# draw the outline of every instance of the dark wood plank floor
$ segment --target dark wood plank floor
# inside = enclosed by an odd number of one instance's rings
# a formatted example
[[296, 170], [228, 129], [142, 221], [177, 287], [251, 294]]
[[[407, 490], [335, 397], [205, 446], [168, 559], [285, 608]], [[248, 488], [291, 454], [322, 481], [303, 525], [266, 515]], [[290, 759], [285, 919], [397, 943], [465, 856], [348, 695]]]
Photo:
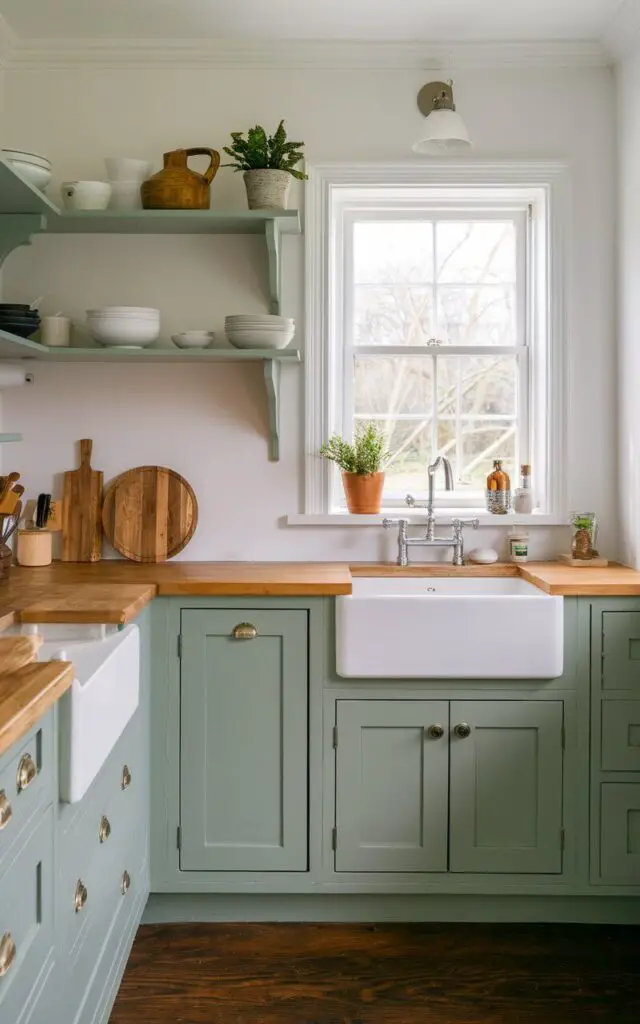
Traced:
[[111, 1024], [394, 1024], [484, 1024], [598, 1022], [640, 1023], [640, 929], [574, 926], [440, 925], [203, 924], [141, 927], [111, 1019]]

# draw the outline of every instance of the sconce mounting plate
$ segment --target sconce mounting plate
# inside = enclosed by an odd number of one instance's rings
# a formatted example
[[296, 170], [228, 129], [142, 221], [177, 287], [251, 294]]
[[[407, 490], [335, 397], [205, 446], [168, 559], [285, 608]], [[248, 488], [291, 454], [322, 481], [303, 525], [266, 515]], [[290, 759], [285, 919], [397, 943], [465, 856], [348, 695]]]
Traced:
[[452, 83], [435, 81], [423, 86], [417, 96], [417, 104], [421, 113], [426, 117], [433, 112], [435, 101], [441, 97], [444, 91], [446, 99], [443, 105], [451, 109], [455, 109], [453, 98]]

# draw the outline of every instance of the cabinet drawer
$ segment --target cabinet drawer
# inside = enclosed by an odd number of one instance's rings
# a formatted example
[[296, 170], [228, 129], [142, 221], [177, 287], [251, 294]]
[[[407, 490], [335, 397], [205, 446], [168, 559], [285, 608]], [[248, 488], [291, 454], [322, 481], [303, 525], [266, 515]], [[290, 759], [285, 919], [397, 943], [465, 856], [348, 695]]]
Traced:
[[11, 748], [0, 761], [0, 869], [6, 855], [36, 809], [51, 802], [53, 790], [53, 716], [50, 712], [20, 741]]
[[640, 693], [640, 612], [606, 611], [602, 613], [602, 687], [606, 690], [636, 690]]
[[634, 884], [640, 886], [640, 783], [603, 783], [601, 789], [601, 860], [600, 871], [602, 879], [611, 884]]
[[621, 701], [615, 700], [604, 700], [602, 704], [602, 732], [601, 767], [603, 771], [640, 771], [640, 700]]
[[0, 939], [3, 945], [4, 972], [0, 978], [0, 1021], [18, 1024], [42, 973], [50, 969], [53, 941], [53, 811], [49, 807], [24, 847], [8, 859], [0, 878]]

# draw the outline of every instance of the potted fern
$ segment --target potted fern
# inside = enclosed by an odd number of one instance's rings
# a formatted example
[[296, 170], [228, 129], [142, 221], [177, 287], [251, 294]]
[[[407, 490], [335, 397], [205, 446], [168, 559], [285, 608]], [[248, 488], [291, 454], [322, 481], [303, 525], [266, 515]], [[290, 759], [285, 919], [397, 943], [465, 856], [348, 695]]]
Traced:
[[264, 128], [258, 125], [248, 130], [246, 134], [239, 132], [231, 132], [232, 144], [224, 147], [224, 152], [232, 158], [233, 163], [222, 165], [233, 167], [237, 173], [243, 171], [249, 209], [286, 209], [292, 177], [304, 181], [309, 176], [295, 167], [303, 158], [302, 148], [305, 143], [288, 141], [284, 123], [282, 119], [274, 135], [268, 136]]
[[338, 435], [333, 435], [320, 449], [321, 456], [335, 463], [342, 472], [342, 479], [349, 512], [353, 514], [379, 514], [381, 507], [385, 476], [383, 468], [390, 454], [387, 448], [384, 432], [374, 423], [358, 426], [352, 444]]

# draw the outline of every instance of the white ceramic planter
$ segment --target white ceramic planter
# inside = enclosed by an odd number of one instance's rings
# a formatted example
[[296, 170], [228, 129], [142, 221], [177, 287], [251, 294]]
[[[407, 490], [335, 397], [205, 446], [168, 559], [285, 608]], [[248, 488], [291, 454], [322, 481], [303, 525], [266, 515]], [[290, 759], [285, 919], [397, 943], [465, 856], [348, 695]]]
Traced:
[[271, 209], [282, 210], [287, 208], [288, 197], [293, 176], [287, 171], [268, 169], [255, 170], [245, 171], [243, 176], [246, 188], [249, 209]]

